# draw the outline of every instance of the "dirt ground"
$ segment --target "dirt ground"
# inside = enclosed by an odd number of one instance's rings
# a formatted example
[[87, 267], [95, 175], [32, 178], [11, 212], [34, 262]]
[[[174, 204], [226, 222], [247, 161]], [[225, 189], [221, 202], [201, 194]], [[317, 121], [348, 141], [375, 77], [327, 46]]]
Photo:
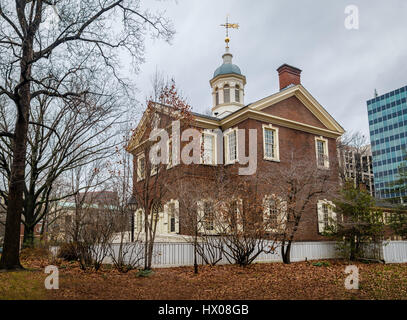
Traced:
[[355, 263], [359, 269], [359, 290], [347, 290], [344, 285], [346, 276], [345, 267], [351, 263], [343, 261], [328, 261], [324, 264], [318, 264], [314, 261], [303, 262], [286, 265], [281, 263], [255, 264], [245, 268], [232, 265], [218, 266], [200, 266], [198, 275], [193, 274], [193, 267], [184, 267], [155, 269], [153, 273], [147, 277], [137, 277], [137, 270], [122, 274], [107, 266], [97, 272], [85, 272], [79, 269], [77, 263], [62, 262], [58, 263], [59, 273], [59, 290], [45, 290], [44, 281], [48, 275], [43, 271], [50, 262], [45, 259], [30, 258], [22, 262], [27, 271], [0, 273], [0, 299], [150, 299], [154, 300], [167, 299], [175, 300], [260, 299], [400, 299], [407, 299], [407, 264], [371, 264]]

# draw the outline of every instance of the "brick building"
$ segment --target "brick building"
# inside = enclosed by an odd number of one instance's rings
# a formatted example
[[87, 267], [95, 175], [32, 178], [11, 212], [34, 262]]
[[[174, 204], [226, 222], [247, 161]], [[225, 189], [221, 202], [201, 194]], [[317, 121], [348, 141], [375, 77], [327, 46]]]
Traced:
[[[339, 184], [336, 139], [344, 133], [344, 129], [333, 118], [301, 84], [301, 70], [286, 64], [277, 69], [280, 91], [249, 104], [244, 102], [246, 79], [239, 67], [232, 63], [232, 56], [227, 46], [221, 67], [216, 69], [210, 83], [213, 100], [212, 115], [193, 113], [189, 126], [200, 130], [202, 150], [198, 164], [173, 163], [170, 157], [174, 154], [171, 118], [171, 107], [155, 104], [155, 108], [159, 115], [154, 116], [152, 128], [164, 128], [169, 135], [168, 152], [169, 164], [164, 168], [163, 179], [176, 176], [170, 183], [175, 184], [183, 177], [188, 176], [196, 180], [196, 188], [205, 183], [201, 178], [210, 178], [215, 176], [219, 170], [224, 170], [237, 181], [261, 176], [265, 171], [269, 173], [288, 165], [293, 157], [293, 152], [311, 159], [308, 165], [329, 173], [331, 182], [335, 184]], [[321, 195], [313, 204], [309, 206], [301, 219], [295, 241], [314, 241], [325, 240], [321, 233], [330, 218], [336, 218], [328, 196]], [[173, 236], [189, 234], [186, 224], [186, 215], [180, 205], [179, 195], [168, 193], [152, 211], [156, 211], [158, 219], [157, 234], [163, 236]], [[136, 129], [127, 149], [134, 157], [134, 189], [145, 183], [148, 158], [145, 148], [151, 131], [146, 126], [151, 110], [147, 109]], [[239, 175], [238, 171], [242, 166], [239, 162], [255, 148], [256, 166], [255, 174]], [[135, 212], [134, 225], [136, 231], [143, 232], [143, 212], [139, 208]], [[264, 199], [274, 194], [273, 185], [259, 191]], [[201, 214], [210, 217], [210, 208], [202, 198]], [[256, 149], [248, 139], [250, 129], [255, 129]], [[244, 151], [240, 150], [242, 145], [241, 136], [237, 129], [243, 129], [245, 134]], [[180, 148], [184, 147], [187, 142], [180, 142]], [[132, 201], [137, 205], [137, 195]], [[210, 220], [208, 224], [213, 229]], [[279, 184], [277, 180], [275, 187]]]

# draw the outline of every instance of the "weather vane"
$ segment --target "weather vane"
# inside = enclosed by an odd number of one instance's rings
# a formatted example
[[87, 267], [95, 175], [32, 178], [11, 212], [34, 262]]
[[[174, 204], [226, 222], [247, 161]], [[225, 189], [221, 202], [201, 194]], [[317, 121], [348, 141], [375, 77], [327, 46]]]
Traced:
[[225, 24], [221, 24], [220, 26], [225, 27], [226, 31], [226, 36], [225, 40], [226, 44], [226, 48], [229, 49], [229, 45], [230, 40], [229, 36], [228, 31], [231, 27], [233, 29], [237, 29], [239, 28], [239, 24], [235, 23], [229, 23], [228, 20], [229, 15], [227, 15], [226, 18], [226, 22]]

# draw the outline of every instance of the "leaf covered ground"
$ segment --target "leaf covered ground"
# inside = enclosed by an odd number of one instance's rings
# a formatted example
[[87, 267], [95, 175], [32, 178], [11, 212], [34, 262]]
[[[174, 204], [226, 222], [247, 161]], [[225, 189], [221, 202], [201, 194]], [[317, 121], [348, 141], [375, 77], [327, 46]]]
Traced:
[[200, 266], [198, 275], [193, 274], [193, 267], [183, 267], [156, 269], [147, 277], [137, 277], [137, 270], [122, 274], [107, 266], [97, 272], [83, 272], [76, 263], [62, 262], [55, 262], [59, 268], [59, 290], [45, 290], [44, 281], [48, 275], [44, 273], [44, 267], [51, 263], [46, 259], [29, 257], [22, 261], [27, 271], [0, 273], [0, 299], [164, 299], [186, 300], [213, 299], [360, 299], [407, 299], [407, 264], [372, 264], [354, 263], [359, 267], [360, 277], [359, 290], [346, 290], [344, 284], [346, 276], [345, 267], [351, 263], [343, 261], [326, 261], [328, 263], [302, 262], [285, 265], [281, 263], [255, 264], [245, 268], [233, 265], [217, 266]]

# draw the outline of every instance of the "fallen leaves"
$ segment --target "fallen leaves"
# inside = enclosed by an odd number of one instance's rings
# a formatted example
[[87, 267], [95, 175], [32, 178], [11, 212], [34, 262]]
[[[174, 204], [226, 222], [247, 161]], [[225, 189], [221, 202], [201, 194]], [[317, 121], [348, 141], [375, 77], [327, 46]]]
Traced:
[[193, 267], [184, 267], [156, 269], [147, 277], [138, 277], [138, 271], [134, 270], [124, 274], [110, 268], [103, 268], [98, 272], [85, 272], [79, 269], [78, 264], [60, 263], [60, 273], [59, 290], [45, 290], [41, 287], [46, 276], [42, 268], [45, 262], [42, 258], [41, 261], [26, 261], [25, 266], [37, 271], [20, 272], [16, 279], [8, 274], [0, 274], [0, 297], [16, 299], [149, 299], [157, 300], [164, 299], [186, 300], [229, 299], [391, 299], [407, 299], [407, 264], [394, 264], [390, 265], [353, 263], [359, 267], [360, 279], [360, 290], [346, 290], [344, 286], [346, 276], [344, 272], [347, 262], [329, 260], [329, 266], [321, 262], [320, 267], [314, 266], [315, 262], [302, 262], [285, 265], [281, 263], [255, 264], [244, 268], [234, 265], [200, 266], [198, 275], [193, 273]]

